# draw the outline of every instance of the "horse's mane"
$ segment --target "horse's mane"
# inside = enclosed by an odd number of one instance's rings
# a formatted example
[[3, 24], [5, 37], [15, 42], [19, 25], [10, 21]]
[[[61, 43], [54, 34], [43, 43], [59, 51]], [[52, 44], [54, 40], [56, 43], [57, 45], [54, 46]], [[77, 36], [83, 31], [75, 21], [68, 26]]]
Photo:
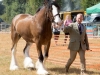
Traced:
[[41, 6], [37, 9], [36, 13], [38, 13], [41, 9], [43, 6]]
[[[48, 8], [49, 7], [53, 5], [54, 5], [59, 8], [57, 9], [61, 9], [60, 8], [56, 1], [51, 1], [53, 2], [49, 2]], [[41, 6], [37, 9], [36, 13], [38, 13], [40, 11], [43, 6]]]

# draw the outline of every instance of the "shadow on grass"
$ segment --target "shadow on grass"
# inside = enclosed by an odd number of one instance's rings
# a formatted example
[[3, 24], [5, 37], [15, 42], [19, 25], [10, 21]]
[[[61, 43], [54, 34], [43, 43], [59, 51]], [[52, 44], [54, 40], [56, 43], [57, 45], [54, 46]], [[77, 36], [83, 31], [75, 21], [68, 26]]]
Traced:
[[[70, 68], [68, 72], [69, 73], [66, 73], [65, 68], [63, 68], [57, 67], [59, 68], [56, 67], [54, 68], [49, 68], [49, 70], [55, 72], [57, 74], [61, 74], [61, 75], [65, 74], [63, 75], [68, 74], [66, 75], [71, 74], [79, 75], [80, 73], [80, 69], [74, 68]], [[87, 70], [87, 74], [92, 75], [100, 75], [100, 72], [92, 71]]]

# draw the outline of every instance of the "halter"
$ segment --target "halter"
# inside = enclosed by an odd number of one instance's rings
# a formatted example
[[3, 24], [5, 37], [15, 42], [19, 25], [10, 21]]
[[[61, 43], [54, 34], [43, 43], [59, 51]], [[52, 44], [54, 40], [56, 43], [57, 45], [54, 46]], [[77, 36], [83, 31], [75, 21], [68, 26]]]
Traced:
[[61, 16], [60, 15], [59, 13], [53, 16], [54, 17], [58, 16], [57, 15]]
[[[48, 15], [48, 12], [46, 12], [47, 18], [52, 22], [56, 24], [58, 24], [58, 23], [54, 21], [56, 16], [60, 15], [59, 16], [61, 15], [59, 13], [55, 14], [57, 15], [51, 16], [51, 19]], [[52, 10], [49, 10], [50, 13]]]
[[59, 16], [61, 15], [59, 13], [53, 16], [54, 19], [52, 21], [53, 23], [57, 24], [59, 24], [54, 21], [56, 16], [58, 15]]

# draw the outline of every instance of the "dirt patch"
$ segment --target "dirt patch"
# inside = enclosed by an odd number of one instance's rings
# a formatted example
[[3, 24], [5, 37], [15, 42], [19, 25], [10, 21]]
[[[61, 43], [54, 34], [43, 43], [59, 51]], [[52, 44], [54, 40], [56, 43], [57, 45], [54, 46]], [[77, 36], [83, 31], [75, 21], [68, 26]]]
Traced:
[[[58, 42], [58, 44], [56, 47], [55, 42], [52, 37], [50, 51], [48, 61], [58, 64], [59, 64], [64, 66], [68, 60], [69, 56], [69, 50], [67, 49], [68, 45], [68, 40], [66, 44], [63, 43], [63, 39], [65, 38], [61, 38]], [[100, 43], [100, 38], [95, 38], [97, 39], [91, 38], [89, 39], [90, 47], [91, 51], [86, 51], [86, 62], [87, 68], [92, 68], [98, 70], [100, 70], [100, 45], [99, 41]], [[11, 50], [11, 44], [12, 44], [11, 42], [10, 33], [0, 33], [0, 48], [1, 52], [3, 51], [4, 53], [4, 51], [8, 51], [9, 53]], [[30, 50], [30, 54], [33, 59], [37, 59], [37, 53], [36, 48], [34, 43]], [[18, 44], [18, 48], [17, 46], [18, 51], [22, 51], [21, 52], [22, 55], [22, 53], [25, 45], [25, 41], [22, 39], [21, 39]], [[81, 68], [79, 67], [80, 65], [80, 60], [78, 54], [75, 60], [71, 66], [77, 67]], [[5, 52], [5, 53], [6, 56], [6, 52]], [[20, 52], [19, 52], [18, 53], [20, 54]]]

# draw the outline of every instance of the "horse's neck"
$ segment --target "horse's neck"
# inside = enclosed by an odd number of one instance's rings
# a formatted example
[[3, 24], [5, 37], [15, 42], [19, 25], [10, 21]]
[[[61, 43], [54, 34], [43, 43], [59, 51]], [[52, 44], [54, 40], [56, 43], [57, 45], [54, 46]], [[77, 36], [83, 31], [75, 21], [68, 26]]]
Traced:
[[46, 12], [45, 14], [46, 10], [45, 7], [41, 8], [40, 11], [35, 15], [38, 17], [40, 18], [38, 19], [43, 18], [45, 19], [46, 17]]
[[41, 24], [42, 25], [47, 25], [45, 23], [50, 23], [48, 25], [52, 23], [51, 22], [47, 17], [46, 13], [46, 9], [44, 5], [40, 10], [41, 11], [39, 11], [35, 14], [35, 18], [34, 18], [36, 22]]
[[38, 13], [37, 13], [35, 17], [35, 21], [41, 25], [42, 26], [44, 26], [44, 28], [47, 27], [45, 28], [49, 30], [51, 27], [51, 22], [47, 17], [46, 12], [46, 8], [44, 6], [43, 9], [42, 7]]

